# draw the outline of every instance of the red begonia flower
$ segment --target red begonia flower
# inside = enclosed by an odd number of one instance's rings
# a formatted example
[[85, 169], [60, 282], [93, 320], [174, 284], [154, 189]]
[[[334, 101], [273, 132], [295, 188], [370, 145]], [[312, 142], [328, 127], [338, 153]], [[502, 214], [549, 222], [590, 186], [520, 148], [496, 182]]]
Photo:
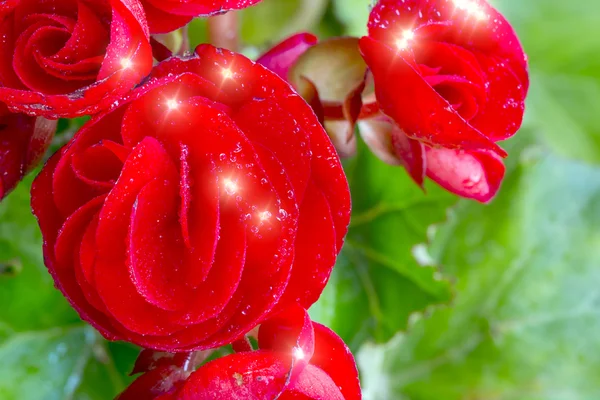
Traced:
[[346, 232], [350, 213], [350, 197], [343, 170], [333, 147], [309, 106], [280, 77], [242, 56], [204, 44], [188, 59], [172, 58], [156, 66], [146, 83], [121, 100], [119, 106], [90, 120], [66, 147], [52, 158], [35, 181], [32, 191], [32, 206], [43, 232], [46, 264], [58, 286], [82, 316], [108, 338], [125, 340], [150, 348], [171, 351], [213, 348], [236, 340], [277, 310], [295, 302], [307, 307], [317, 300], [327, 281]]
[[187, 24], [193, 17], [200, 16], [206, 17], [220, 14], [227, 11], [242, 9], [254, 5], [262, 0], [141, 0], [145, 10], [151, 33], [166, 33], [177, 29]]
[[137, 84], [148, 74], [152, 66], [152, 57], [148, 30], [143, 10], [138, 0], [50, 0], [41, 2], [37, 0], [21, 0], [6, 13], [0, 13], [0, 52], [3, 56], [0, 62], [0, 100], [5, 102], [11, 110], [48, 118], [71, 117], [94, 113], [106, 109]]
[[369, 36], [361, 38], [360, 49], [373, 75], [377, 101], [381, 109], [396, 125], [391, 136], [383, 136], [368, 128], [368, 142], [375, 143], [378, 149], [387, 148], [407, 169], [415, 181], [421, 184], [425, 174], [445, 188], [461, 196], [484, 202], [491, 200], [499, 188], [505, 169], [501, 158], [507, 153], [495, 143], [512, 136], [521, 125], [528, 86], [527, 59], [513, 29], [503, 16], [484, 0], [380, 0], [371, 12], [369, 23]]
[[10, 113], [4, 104], [0, 103], [0, 200], [4, 197], [15, 187], [18, 182], [40, 162], [52, 139], [56, 128], [56, 121], [51, 121], [41, 117], [32, 117], [22, 114]]
[[243, 352], [226, 356], [207, 363], [194, 372], [186, 379], [179, 379], [185, 372], [172, 366], [163, 365], [141, 376], [120, 396], [119, 400], [139, 399], [143, 400], [162, 399], [185, 400], [234, 399], [285, 399], [328, 400], [361, 400], [361, 393], [355, 361], [347, 346], [334, 332], [322, 325], [312, 322], [304, 309], [292, 305], [276, 317], [261, 324], [258, 339], [259, 350]]
[[[525, 82], [517, 113], [499, 114], [494, 112], [494, 105], [488, 107], [488, 115], [482, 107], [479, 117], [474, 120], [479, 130], [492, 133], [489, 138], [470, 127], [442, 96], [452, 92], [448, 88], [441, 90], [439, 95], [424, 80], [418, 80], [412, 95], [410, 90], [395, 90], [391, 82], [409, 85], [401, 67], [397, 68], [399, 55], [385, 43], [373, 42], [379, 52], [371, 55], [379, 61], [374, 68], [379, 103], [388, 105], [384, 110], [395, 116], [389, 105], [402, 104], [397, 110], [408, 115], [408, 120], [423, 126], [431, 123], [432, 132], [441, 127], [439, 142], [435, 143], [421, 136], [407, 135], [399, 122], [379, 113], [379, 107], [372, 98], [372, 75], [362, 75], [361, 68], [366, 68], [361, 58], [358, 45], [353, 47], [351, 38], [340, 38], [318, 43], [316, 37], [309, 34], [296, 34], [267, 51], [258, 61], [289, 81], [312, 106], [326, 128], [339, 154], [343, 157], [355, 155], [354, 123], [358, 120], [361, 135], [371, 150], [381, 159], [389, 164], [404, 166], [417, 184], [422, 186], [426, 176], [453, 193], [482, 202], [489, 202], [499, 189], [505, 170], [500, 154], [505, 154], [494, 142], [503, 138], [485, 127], [495, 122], [498, 129], [507, 124], [518, 114], [518, 123], [510, 129], [511, 135], [519, 125], [523, 110], [523, 100], [527, 87], [527, 76], [525, 58], [514, 35], [505, 39], [514, 41], [519, 50], [518, 56], [522, 63], [515, 62]], [[428, 96], [434, 94], [434, 108], [428, 108], [429, 114], [420, 109], [419, 104], [429, 107], [427, 103], [418, 101], [423, 90]], [[399, 9], [401, 2], [383, 2], [373, 10], [375, 17], [382, 8], [388, 12]], [[445, 105], [443, 112], [451, 116], [444, 125], [439, 118], [430, 118], [439, 104]], [[413, 16], [416, 2], [405, 3], [408, 15]], [[442, 58], [435, 61], [459, 63], [451, 57]], [[420, 46], [440, 46], [422, 39]], [[432, 7], [433, 1], [418, 3], [423, 7]], [[381, 79], [381, 71], [386, 74], [396, 74]], [[487, 125], [480, 123], [485, 115]], [[389, 30], [394, 27], [381, 23]], [[487, 95], [498, 95], [497, 91]], [[416, 45], [414, 36], [411, 44]], [[416, 51], [426, 52], [419, 47]], [[498, 99], [488, 97], [493, 102]]]
[[360, 47], [367, 63], [374, 76], [376, 96], [382, 110], [393, 119], [408, 136], [433, 146], [456, 149], [493, 150], [504, 157], [505, 153], [494, 142], [514, 135], [521, 124], [528, 85], [528, 77], [526, 57], [516, 35], [506, 19], [484, 0], [380, 0], [371, 12], [369, 23], [369, 36], [361, 39]]

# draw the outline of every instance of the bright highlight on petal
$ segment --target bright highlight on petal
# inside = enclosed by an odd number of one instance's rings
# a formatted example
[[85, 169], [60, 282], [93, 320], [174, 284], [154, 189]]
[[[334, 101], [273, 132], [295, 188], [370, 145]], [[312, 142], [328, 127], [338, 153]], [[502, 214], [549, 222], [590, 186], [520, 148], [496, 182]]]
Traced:
[[120, 62], [123, 69], [128, 69], [132, 67], [132, 63], [131, 59], [127, 58], [125, 58], [121, 59], [121, 62]]
[[484, 20], [488, 17], [483, 10], [475, 1], [471, 0], [454, 0], [454, 3], [457, 9], [460, 9], [465, 11], [469, 14], [474, 17], [478, 20]]
[[295, 347], [293, 350], [293, 357], [297, 360], [302, 360], [305, 358], [305, 354], [303, 350], [300, 348], [299, 347]]
[[229, 79], [233, 78], [233, 73], [230, 68], [225, 68], [224, 70], [223, 68], [222, 74], [225, 79]]
[[271, 218], [272, 214], [268, 211], [264, 211], [260, 213], [259, 214], [259, 219], [263, 222]]
[[167, 100], [166, 104], [169, 110], [176, 110], [178, 107], [179, 106], [176, 99], [171, 99]]
[[225, 179], [224, 182], [224, 186], [225, 190], [228, 195], [232, 195], [236, 193], [237, 192], [239, 188], [237, 184], [233, 181], [230, 179]]
[[404, 30], [403, 33], [402, 38], [401, 38], [396, 41], [396, 45], [400, 50], [404, 50], [407, 49], [411, 41], [414, 39], [415, 35], [413, 31], [411, 30]]

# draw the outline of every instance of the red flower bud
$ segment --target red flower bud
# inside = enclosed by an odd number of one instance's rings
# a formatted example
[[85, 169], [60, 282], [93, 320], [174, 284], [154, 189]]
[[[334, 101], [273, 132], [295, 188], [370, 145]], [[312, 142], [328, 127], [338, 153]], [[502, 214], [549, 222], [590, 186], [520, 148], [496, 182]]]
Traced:
[[7, 195], [25, 175], [33, 169], [41, 160], [52, 140], [57, 123], [41, 117], [36, 118], [21, 114], [14, 114], [9, 112], [5, 105], [0, 103], [0, 199]]
[[71, 117], [95, 113], [110, 106], [148, 74], [152, 66], [152, 58], [148, 31], [142, 7], [138, 0], [51, 0], [42, 2], [35, 0], [22, 0], [0, 14], [0, 53], [4, 55], [0, 61], [0, 100], [5, 102], [11, 110], [50, 118]]
[[231, 10], [239, 10], [254, 5], [262, 0], [141, 0], [145, 10], [151, 33], [166, 33], [179, 28], [190, 22], [193, 17], [200, 16], [209, 16], [216, 15]]
[[[398, 128], [391, 141], [387, 135], [367, 140], [383, 148], [382, 143], [387, 142], [394, 155], [406, 166], [415, 180], [420, 183], [424, 172], [444, 187], [462, 196], [485, 202], [490, 200], [499, 188], [504, 172], [502, 159], [507, 154], [495, 142], [511, 137], [521, 125], [528, 86], [527, 59], [516, 35], [504, 17], [484, 0], [380, 0], [372, 11], [369, 22], [369, 36], [361, 39], [360, 49], [373, 75], [377, 100], [381, 110], [391, 118]], [[416, 139], [421, 145], [408, 143]], [[424, 163], [426, 169], [419, 166]]]
[[239, 55], [204, 44], [189, 60], [173, 58], [157, 66], [146, 83], [122, 100], [119, 107], [93, 118], [60, 153], [52, 158], [35, 181], [32, 191], [32, 205], [44, 235], [46, 264], [58, 286], [83, 317], [110, 339], [126, 340], [150, 348], [172, 351], [213, 348], [239, 338], [274, 312], [296, 301], [306, 308], [317, 300], [327, 281], [343, 241], [349, 220], [350, 198], [346, 180], [333, 147], [309, 106], [277, 75]]

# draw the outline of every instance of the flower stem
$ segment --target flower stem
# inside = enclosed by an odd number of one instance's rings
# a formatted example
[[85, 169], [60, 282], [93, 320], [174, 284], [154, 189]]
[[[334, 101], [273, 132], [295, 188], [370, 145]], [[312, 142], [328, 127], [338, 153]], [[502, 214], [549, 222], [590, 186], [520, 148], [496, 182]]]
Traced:
[[235, 12], [226, 12], [228, 13], [208, 18], [208, 34], [210, 43], [217, 47], [225, 48], [226, 49], [237, 52], [239, 48], [239, 33], [238, 14]]

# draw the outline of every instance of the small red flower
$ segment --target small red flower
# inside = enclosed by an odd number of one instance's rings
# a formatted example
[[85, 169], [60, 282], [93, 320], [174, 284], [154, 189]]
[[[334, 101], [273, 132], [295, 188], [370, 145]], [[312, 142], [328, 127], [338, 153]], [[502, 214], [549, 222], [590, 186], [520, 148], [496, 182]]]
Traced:
[[72, 117], [94, 113], [107, 108], [135, 86], [152, 68], [152, 59], [149, 35], [142, 7], [138, 0], [50, 0], [42, 2], [35, 0], [21, 0], [0, 12], [0, 53], [4, 55], [0, 61], [0, 99], [6, 103], [11, 110], [49, 118]]
[[220, 14], [230, 10], [239, 10], [254, 5], [262, 0], [141, 0], [145, 10], [151, 33], [167, 33], [183, 26], [190, 22], [193, 17], [202, 16], [206, 17]]
[[0, 199], [6, 196], [26, 174], [38, 165], [51, 142], [56, 128], [56, 122], [40, 117], [32, 117], [22, 114], [10, 113], [4, 104], [0, 103]]
[[377, 101], [381, 109], [394, 123], [391, 145], [395, 154], [408, 169], [415, 181], [422, 183], [425, 174], [446, 188], [462, 196], [486, 202], [495, 195], [504, 174], [504, 168], [501, 158], [507, 154], [495, 142], [511, 137], [521, 125], [528, 84], [527, 60], [516, 34], [504, 17], [484, 0], [380, 0], [371, 12], [369, 23], [369, 36], [361, 39], [360, 49], [373, 76]]
[[280, 77], [240, 55], [206, 45], [198, 47], [190, 59], [173, 58], [157, 66], [146, 82], [121, 101], [118, 107], [94, 118], [45, 166], [32, 188], [32, 205], [44, 235], [46, 264], [57, 284], [79, 313], [108, 338], [126, 340], [145, 347], [173, 351], [213, 348], [237, 339], [280, 308], [297, 302], [306, 308], [317, 300], [326, 283], [343, 242], [349, 220], [350, 198], [346, 180], [334, 148], [308, 105]]
[[226, 356], [207, 363], [194, 372], [182, 364], [181, 360], [191, 360], [193, 355], [165, 359], [136, 380], [118, 399], [123, 400], [135, 399], [140, 400], [164, 399], [181, 400], [236, 399], [283, 399], [330, 400], [358, 400], [362, 398], [355, 361], [347, 346], [334, 332], [322, 325], [311, 321], [306, 310], [293, 305], [274, 318], [267, 321], [260, 326], [258, 337], [259, 350], [249, 350]]

